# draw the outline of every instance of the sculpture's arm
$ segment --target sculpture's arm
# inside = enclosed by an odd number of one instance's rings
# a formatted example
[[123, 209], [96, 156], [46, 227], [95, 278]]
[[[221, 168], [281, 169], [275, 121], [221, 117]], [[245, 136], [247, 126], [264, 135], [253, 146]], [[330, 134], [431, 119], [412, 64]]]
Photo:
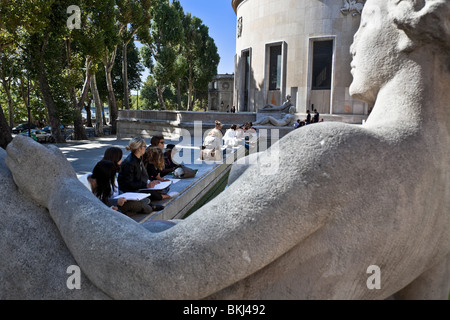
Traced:
[[[126, 216], [118, 214], [105, 206], [79, 182], [70, 165], [58, 150], [51, 150], [24, 137], [16, 137], [8, 147], [7, 163], [17, 184], [22, 190], [48, 209], [70, 251], [84, 272], [95, 285], [114, 298], [136, 298], [159, 299], [202, 298], [245, 278], [273, 261], [320, 227], [329, 218], [320, 212], [296, 212], [291, 209], [297, 202], [312, 201], [309, 197], [309, 192], [303, 192], [297, 181], [285, 180], [279, 191], [273, 188], [279, 186], [280, 174], [264, 176], [259, 170], [268, 166], [251, 166], [243, 175], [244, 179], [257, 178], [258, 189], [248, 188], [248, 184], [235, 183], [184, 221], [163, 233], [153, 234]], [[262, 162], [274, 163], [266, 152], [260, 157]], [[285, 202], [286, 194], [292, 194], [296, 199]], [[230, 202], [229, 197], [237, 194], [241, 195]], [[43, 170], [35, 170], [37, 162]], [[43, 186], [42, 181], [48, 181], [48, 185]], [[279, 170], [287, 170], [280, 164]], [[27, 178], [33, 175], [36, 179]]]

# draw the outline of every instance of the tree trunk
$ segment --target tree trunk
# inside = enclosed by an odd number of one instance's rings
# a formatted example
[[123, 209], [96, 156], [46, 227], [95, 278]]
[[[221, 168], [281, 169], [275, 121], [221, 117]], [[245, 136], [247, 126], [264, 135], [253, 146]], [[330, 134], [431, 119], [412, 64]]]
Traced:
[[[106, 116], [104, 108], [104, 106], [102, 103], [101, 108], [101, 112], [103, 120], [103, 126], [107, 126], [108, 124], [106, 120]], [[110, 122], [111, 124], [111, 119], [109, 120]]]
[[0, 106], [0, 147], [4, 149], [6, 149], [7, 145], [12, 141], [12, 137], [11, 132], [3, 112], [1, 105]]
[[12, 76], [12, 70], [9, 70], [9, 75], [8, 77], [5, 73], [6, 71], [4, 66], [0, 65], [0, 70], [1, 82], [3, 86], [3, 88], [7, 96], [8, 107], [9, 119], [9, 125], [11, 128], [14, 127], [13, 107], [13, 103], [11, 95], [11, 83], [12, 79], [11, 74]]
[[25, 81], [21, 76], [20, 81], [20, 92], [26, 108], [28, 109], [30, 107], [29, 105], [28, 96], [28, 92], [31, 92], [32, 89], [34, 90], [34, 88], [30, 88], [28, 87], [31, 86], [31, 82], [29, 81], [27, 81], [27, 87], [25, 90], [25, 84], [24, 86]]
[[123, 50], [122, 54], [123, 58], [122, 69], [123, 80], [124, 90], [124, 100], [123, 105], [126, 110], [130, 109], [129, 102], [129, 91], [128, 82], [127, 63], [127, 52], [128, 42], [124, 42], [123, 45]]
[[47, 76], [45, 70], [44, 55], [46, 48], [48, 40], [48, 34], [46, 34], [42, 45], [40, 50], [38, 50], [38, 55], [39, 61], [37, 71], [39, 84], [44, 102], [47, 108], [50, 123], [51, 127], [51, 131], [52, 135], [57, 143], [61, 143], [65, 142], [65, 138], [62, 136], [61, 129], [61, 124], [55, 103], [53, 99], [51, 90], [49, 85]]
[[[86, 60], [86, 73], [85, 80], [80, 98], [79, 100], [77, 99], [74, 86], [70, 89], [71, 93], [72, 102], [75, 114], [74, 125], [74, 140], [87, 140], [88, 138], [85, 129], [83, 125], [82, 116], [81, 112], [84, 106], [84, 103], [87, 98], [90, 84], [91, 70], [90, 71], [91, 62], [91, 58], [87, 57]], [[71, 60], [70, 39], [66, 39], [66, 48], [68, 63], [68, 69], [72, 71]]]
[[96, 81], [96, 76], [94, 73], [91, 78], [91, 89], [94, 99], [96, 116], [95, 129], [95, 136], [99, 137], [104, 135], [103, 134], [103, 123], [102, 108], [102, 104], [99, 93], [98, 92]]
[[177, 83], [177, 109], [178, 111], [182, 110], [181, 92], [181, 78], [178, 78]]
[[111, 130], [111, 134], [116, 134], [117, 132], [117, 123], [118, 113], [116, 101], [114, 93], [111, 75], [111, 71], [113, 66], [115, 55], [114, 53], [113, 56], [109, 62], [108, 60], [107, 53], [105, 53], [104, 63], [105, 69], [107, 86], [110, 117]]
[[161, 110], [166, 110], [166, 105], [163, 96], [164, 89], [160, 88], [162, 87], [158, 85], [157, 87], [156, 85], [156, 89], [158, 100], [158, 102], [161, 108]]
[[9, 125], [12, 127], [14, 127], [14, 118], [13, 107], [13, 103], [11, 95], [11, 91], [10, 80], [9, 80], [7, 85], [4, 81], [3, 83], [4, 89], [6, 93], [7, 97], [8, 105], [9, 121]]
[[[86, 112], [86, 127], [93, 127], [92, 123], [91, 108], [92, 98], [89, 98], [87, 102], [87, 104], [85, 104], [84, 108]], [[92, 76], [91, 78], [91, 87], [92, 85]]]
[[188, 89], [188, 109], [186, 110], [193, 110], [193, 73], [192, 66], [190, 66], [189, 69]]

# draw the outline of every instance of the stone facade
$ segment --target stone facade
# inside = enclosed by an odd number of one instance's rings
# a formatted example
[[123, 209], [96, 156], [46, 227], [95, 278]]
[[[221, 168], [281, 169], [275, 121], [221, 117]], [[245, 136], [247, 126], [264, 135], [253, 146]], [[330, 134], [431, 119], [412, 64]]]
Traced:
[[233, 92], [234, 78], [234, 74], [220, 74], [215, 76], [209, 84], [208, 89], [208, 111], [221, 112], [229, 112], [233, 104]]
[[320, 114], [363, 117], [368, 114], [370, 106], [349, 96], [349, 88], [352, 78], [350, 71], [350, 46], [360, 21], [360, 13], [364, 1], [330, 0], [233, 0], [232, 4], [237, 16], [234, 103], [238, 111], [255, 111], [267, 104], [280, 105], [285, 101], [287, 95], [291, 96], [298, 113], [305, 113], [307, 109], [317, 108]]

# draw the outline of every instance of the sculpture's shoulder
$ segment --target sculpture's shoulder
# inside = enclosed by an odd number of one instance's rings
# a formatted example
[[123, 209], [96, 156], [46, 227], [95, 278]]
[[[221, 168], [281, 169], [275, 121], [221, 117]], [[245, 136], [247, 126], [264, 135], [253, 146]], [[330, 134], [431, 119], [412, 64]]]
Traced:
[[351, 140], [359, 140], [374, 139], [376, 135], [372, 131], [365, 129], [362, 125], [349, 124], [338, 122], [324, 122], [320, 123], [307, 125], [292, 131], [286, 138], [286, 143], [289, 144], [299, 145], [304, 147], [310, 145], [315, 146], [319, 146], [323, 149], [327, 146], [341, 146], [347, 143]]

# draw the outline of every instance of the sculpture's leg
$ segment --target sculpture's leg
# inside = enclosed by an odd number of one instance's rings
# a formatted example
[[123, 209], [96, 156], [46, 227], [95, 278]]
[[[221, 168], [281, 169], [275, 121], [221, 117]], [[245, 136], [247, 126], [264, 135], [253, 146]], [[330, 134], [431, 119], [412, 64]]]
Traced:
[[450, 255], [448, 255], [446, 259], [422, 274], [406, 287], [395, 294], [395, 299], [422, 300], [447, 300], [449, 296], [450, 286]]

